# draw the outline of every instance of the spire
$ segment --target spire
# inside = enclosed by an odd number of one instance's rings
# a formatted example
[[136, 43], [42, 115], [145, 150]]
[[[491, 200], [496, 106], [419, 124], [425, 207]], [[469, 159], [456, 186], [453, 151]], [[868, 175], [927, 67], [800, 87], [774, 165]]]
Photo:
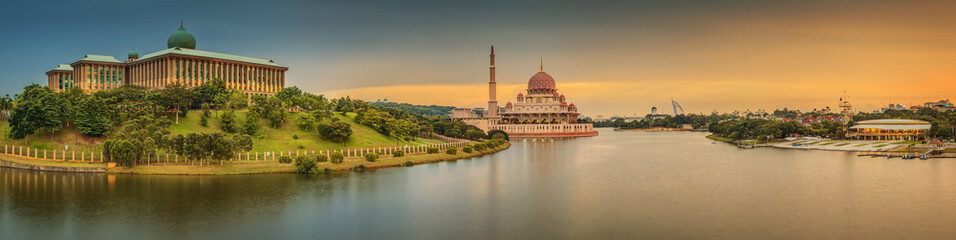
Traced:
[[541, 57], [540, 62], [540, 71], [543, 72], [543, 57]]
[[495, 46], [491, 45], [491, 54], [494, 55], [494, 47]]

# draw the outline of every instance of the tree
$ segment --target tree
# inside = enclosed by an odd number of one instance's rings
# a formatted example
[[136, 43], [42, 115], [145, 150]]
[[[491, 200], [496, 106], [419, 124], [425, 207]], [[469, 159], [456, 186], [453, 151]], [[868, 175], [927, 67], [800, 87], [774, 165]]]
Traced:
[[[194, 101], [194, 91], [189, 89], [184, 84], [174, 83], [166, 86], [159, 91], [158, 104], [163, 105], [168, 111], [171, 110], [175, 115], [176, 113], [175, 123], [178, 124], [180, 115], [188, 111], [188, 105]], [[196, 95], [197, 98], [202, 96], [200, 95]]]
[[493, 130], [489, 130], [487, 134], [490, 139], [503, 139], [507, 141], [510, 140], [508, 135], [505, 131], [497, 129]]
[[273, 128], [279, 128], [284, 120], [285, 114], [285, 110], [283, 109], [276, 109], [278, 110], [273, 110], [269, 112], [268, 118]]
[[386, 125], [386, 132], [397, 140], [404, 140], [409, 141], [414, 139], [414, 137], [420, 128], [418, 125], [406, 120], [398, 119], [388, 119]]
[[206, 83], [200, 85], [192, 89], [193, 93], [195, 97], [192, 100], [193, 106], [199, 106], [204, 103], [208, 103], [216, 106], [220, 106], [225, 98], [220, 96], [230, 92], [226, 86], [224, 81], [217, 78], [215, 78], [210, 81]]
[[139, 149], [135, 145], [129, 141], [125, 140], [119, 140], [112, 145], [110, 149], [110, 153], [111, 159], [117, 163], [118, 165], [130, 167], [134, 166], [135, 163], [140, 155]]
[[209, 157], [213, 160], [219, 161], [221, 165], [223, 161], [231, 159], [236, 151], [234, 149], [234, 142], [229, 140], [223, 134], [219, 133], [212, 133], [204, 136], [208, 139], [203, 143], [207, 144], [205, 147], [210, 153]]
[[332, 121], [330, 124], [322, 123], [317, 127], [320, 134], [323, 138], [330, 140], [344, 143], [352, 134], [351, 126], [347, 123], [342, 121]]
[[245, 134], [253, 136], [257, 134], [258, 130], [259, 130], [258, 119], [254, 113], [250, 111], [247, 115], [247, 116], [242, 128], [242, 132]]
[[248, 135], [243, 134], [240, 134], [233, 136], [233, 140], [235, 148], [237, 151], [237, 153], [242, 152], [247, 152], [252, 150], [253, 148], [253, 142], [252, 138]]
[[233, 110], [229, 109], [228, 109], [222, 114], [221, 119], [221, 129], [226, 132], [231, 133], [235, 133], [238, 129], [237, 123], [235, 118], [235, 114]]
[[316, 120], [314, 115], [307, 113], [301, 113], [299, 119], [297, 120], [297, 124], [300, 129], [308, 131], [312, 129], [315, 124]]
[[59, 130], [62, 125], [63, 119], [61, 113], [63, 104], [49, 88], [43, 87], [37, 84], [32, 84], [25, 87], [23, 92], [18, 99], [9, 119], [11, 129], [9, 136], [13, 138], [23, 138], [40, 130], [46, 130], [52, 132]]
[[109, 130], [113, 123], [108, 116], [109, 116], [111, 106], [103, 99], [97, 96], [90, 96], [90, 97], [83, 99], [76, 108], [75, 125], [83, 134], [97, 136], [102, 135]]
[[487, 138], [487, 136], [482, 130], [475, 128], [474, 129], [470, 129], [466, 130], [466, 134], [465, 134], [468, 139], [474, 140]]

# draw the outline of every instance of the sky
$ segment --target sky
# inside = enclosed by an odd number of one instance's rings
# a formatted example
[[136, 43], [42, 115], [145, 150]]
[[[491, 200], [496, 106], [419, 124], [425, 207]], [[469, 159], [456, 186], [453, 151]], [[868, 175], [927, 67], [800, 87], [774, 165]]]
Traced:
[[348, 96], [371, 101], [379, 99], [417, 104], [475, 107], [486, 106], [489, 47], [495, 45], [499, 103], [503, 105], [523, 90], [543, 59], [544, 70], [556, 79], [558, 89], [587, 116], [644, 115], [653, 107], [670, 110], [670, 98], [679, 102], [687, 113], [731, 112], [735, 110], [836, 108], [838, 99], [845, 94], [858, 110], [870, 111], [894, 102], [909, 106], [956, 96], [956, 2], [950, 1], [614, 1], [123, 1], [21, 1], [6, 3], [0, 11], [0, 89], [7, 94], [19, 93], [29, 83], [46, 84], [45, 72], [60, 64], [69, 64], [88, 54], [105, 54], [121, 59], [133, 47], [142, 55], [163, 49], [167, 39], [183, 21], [186, 29], [197, 38], [197, 49], [268, 59], [288, 67], [286, 83], [309, 92], [334, 97]]

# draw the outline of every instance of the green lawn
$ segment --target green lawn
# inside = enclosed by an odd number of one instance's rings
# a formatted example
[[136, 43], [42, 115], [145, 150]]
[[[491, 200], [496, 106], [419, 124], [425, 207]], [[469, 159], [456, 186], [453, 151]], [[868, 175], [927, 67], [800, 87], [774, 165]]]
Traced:
[[[303, 130], [296, 126], [296, 122], [300, 115], [305, 113], [288, 112], [284, 123], [279, 129], [272, 128], [266, 119], [260, 119], [259, 123], [260, 127], [258, 134], [254, 139], [254, 151], [277, 151], [314, 150], [334, 150], [346, 148], [375, 147], [402, 146], [408, 145], [412, 146], [442, 143], [442, 141], [434, 139], [418, 139], [414, 141], [398, 141], [394, 138], [381, 134], [369, 127], [354, 122], [355, 112], [344, 115], [335, 112], [333, 116], [352, 125], [353, 136], [345, 143], [338, 143], [321, 139], [317, 130], [313, 129], [309, 131]], [[181, 118], [178, 124], [173, 124], [170, 128], [172, 134], [185, 134], [193, 132], [211, 133], [216, 132], [221, 132], [221, 124], [217, 112], [213, 111], [213, 117], [209, 119], [208, 126], [204, 127], [199, 124], [201, 111], [190, 111], [186, 118]], [[248, 110], [236, 111], [236, 117], [241, 124], [245, 121]], [[330, 121], [326, 118], [325, 122]]]
[[[407, 145], [412, 146], [443, 143], [436, 139], [419, 139], [410, 142], [400, 141], [377, 132], [369, 127], [354, 122], [354, 113], [343, 114], [337, 113], [332, 115], [352, 125], [353, 135], [345, 144], [320, 139], [317, 130], [306, 131], [300, 129], [294, 125], [300, 113], [289, 112], [286, 116], [286, 122], [278, 129], [271, 128], [267, 120], [263, 119], [259, 121], [260, 129], [258, 136], [254, 137], [254, 151], [259, 151], [334, 150], [348, 148], [403, 146]], [[82, 135], [74, 126], [68, 126], [54, 133], [43, 133], [35, 134], [23, 139], [10, 139], [7, 135], [10, 130], [8, 123], [2, 123], [0, 127], [0, 145], [22, 146], [40, 150], [40, 155], [45, 150], [51, 151], [55, 149], [61, 152], [67, 145], [71, 151], [88, 153], [92, 151], [98, 153], [107, 137], [90, 137]], [[170, 128], [171, 134], [204, 133], [222, 132], [220, 126], [220, 121], [215, 110], [207, 128], [199, 125], [201, 111], [193, 110], [185, 117], [181, 117], [178, 124], [174, 123]], [[247, 110], [237, 111], [237, 119], [240, 124], [244, 123]], [[3, 146], [0, 146], [0, 152], [3, 152]]]

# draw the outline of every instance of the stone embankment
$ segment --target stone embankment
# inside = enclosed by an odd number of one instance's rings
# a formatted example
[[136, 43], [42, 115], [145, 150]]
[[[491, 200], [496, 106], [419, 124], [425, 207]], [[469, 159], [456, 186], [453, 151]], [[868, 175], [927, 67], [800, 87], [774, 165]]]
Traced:
[[107, 169], [104, 163], [102, 167], [84, 167], [62, 166], [56, 166], [40, 165], [18, 162], [7, 160], [0, 159], [0, 167], [13, 168], [31, 170], [44, 171], [67, 172], [95, 173], [104, 173]]

